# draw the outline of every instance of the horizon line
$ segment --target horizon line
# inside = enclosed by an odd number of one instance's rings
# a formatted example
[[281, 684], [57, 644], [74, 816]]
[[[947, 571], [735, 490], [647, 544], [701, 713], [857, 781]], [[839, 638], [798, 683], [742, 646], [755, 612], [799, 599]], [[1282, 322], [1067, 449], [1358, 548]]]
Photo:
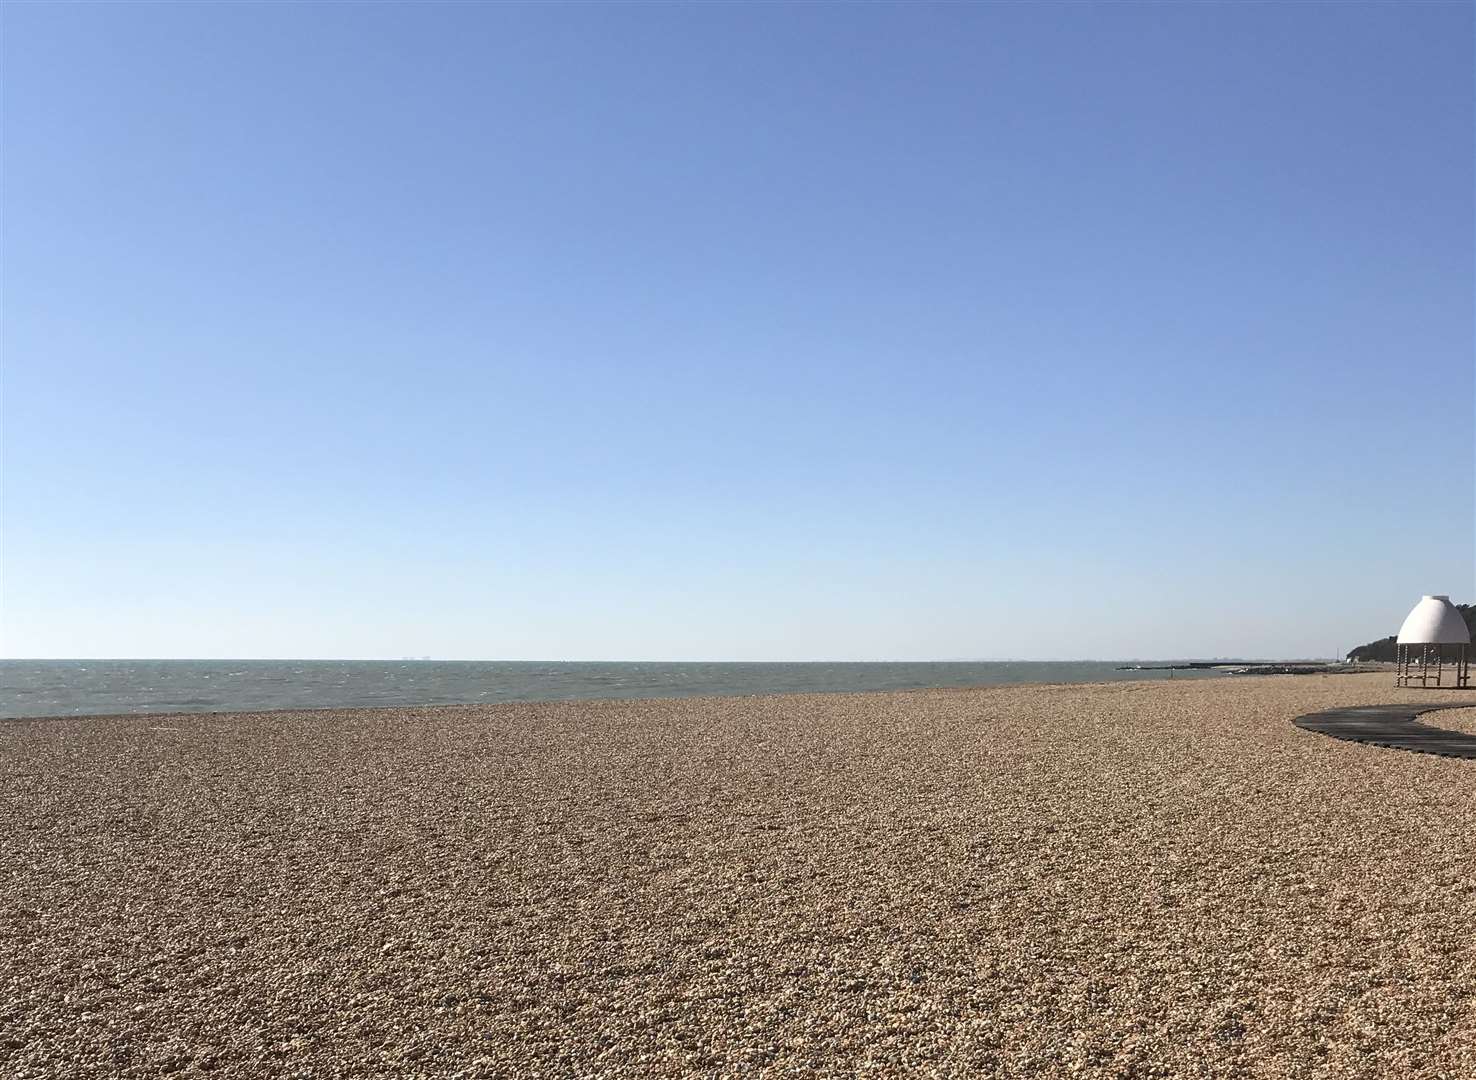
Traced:
[[88, 656], [66, 657], [12, 656], [0, 657], [0, 663], [17, 662], [78, 663], [82, 662], [277, 663], [483, 663], [570, 664], [958, 664], [981, 663], [1136, 663], [1148, 661], [1208, 662], [1212, 661], [1260, 663], [1311, 660], [1342, 659], [1346, 656], [1261, 657], [1239, 654], [1215, 656], [1196, 655], [1176, 656], [1085, 657], [1048, 658], [1004, 657], [841, 659], [834, 658], [733, 660], [729, 659], [599, 659], [457, 658], [401, 656], [397, 657], [337, 657], [329, 656], [295, 657], [266, 656], [254, 657], [226, 656], [191, 657], [169, 656]]

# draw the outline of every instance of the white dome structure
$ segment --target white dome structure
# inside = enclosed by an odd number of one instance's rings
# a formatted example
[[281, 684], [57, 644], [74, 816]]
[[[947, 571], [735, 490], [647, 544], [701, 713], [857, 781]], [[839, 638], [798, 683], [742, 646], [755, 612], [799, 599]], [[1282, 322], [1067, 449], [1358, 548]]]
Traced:
[[1469, 686], [1469, 666], [1468, 653], [1471, 637], [1464, 617], [1445, 594], [1424, 595], [1405, 618], [1396, 639], [1396, 686], [1429, 686], [1433, 677], [1435, 687], [1443, 686], [1447, 659], [1453, 662], [1454, 685], [1461, 689]]
[[1401, 625], [1397, 639], [1397, 644], [1435, 644], [1466, 645], [1470, 643], [1470, 633], [1463, 617], [1447, 595], [1425, 595], [1414, 607]]

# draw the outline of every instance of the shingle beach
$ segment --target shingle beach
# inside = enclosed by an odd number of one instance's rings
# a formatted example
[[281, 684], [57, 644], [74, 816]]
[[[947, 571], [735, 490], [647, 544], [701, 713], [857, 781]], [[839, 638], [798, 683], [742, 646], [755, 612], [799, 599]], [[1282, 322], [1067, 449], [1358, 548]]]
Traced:
[[[1476, 1077], [1476, 764], [1334, 741], [1291, 726], [1294, 715], [1341, 705], [1472, 700], [1476, 694], [1396, 689], [1380, 674], [711, 699], [0, 722], [0, 1077], [780, 1076]], [[1434, 714], [1426, 722], [1459, 727], [1476, 714]]]

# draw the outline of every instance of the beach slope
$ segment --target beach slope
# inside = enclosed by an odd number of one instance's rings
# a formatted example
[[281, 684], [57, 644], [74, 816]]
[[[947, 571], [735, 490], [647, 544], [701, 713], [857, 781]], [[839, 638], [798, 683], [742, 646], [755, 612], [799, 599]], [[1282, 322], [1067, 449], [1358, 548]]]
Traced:
[[853, 694], [10, 722], [0, 724], [0, 1068], [5, 1077], [208, 1076], [813, 1075], [1466, 1077], [1476, 1075], [1476, 764], [1339, 742], [1291, 726], [1294, 715], [1333, 706], [1460, 699], [1456, 692], [1396, 690], [1382, 674]]

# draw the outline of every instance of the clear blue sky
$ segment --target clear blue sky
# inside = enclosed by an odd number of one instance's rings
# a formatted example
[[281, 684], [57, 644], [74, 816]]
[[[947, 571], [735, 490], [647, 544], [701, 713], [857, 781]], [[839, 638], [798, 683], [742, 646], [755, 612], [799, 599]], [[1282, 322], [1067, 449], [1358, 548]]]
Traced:
[[1044, 658], [1326, 653], [1393, 630], [1422, 591], [1476, 598], [1473, 504], [1473, 18], [1470, 4], [570, 5], [10, 4], [4, 8], [3, 655], [587, 659]]

